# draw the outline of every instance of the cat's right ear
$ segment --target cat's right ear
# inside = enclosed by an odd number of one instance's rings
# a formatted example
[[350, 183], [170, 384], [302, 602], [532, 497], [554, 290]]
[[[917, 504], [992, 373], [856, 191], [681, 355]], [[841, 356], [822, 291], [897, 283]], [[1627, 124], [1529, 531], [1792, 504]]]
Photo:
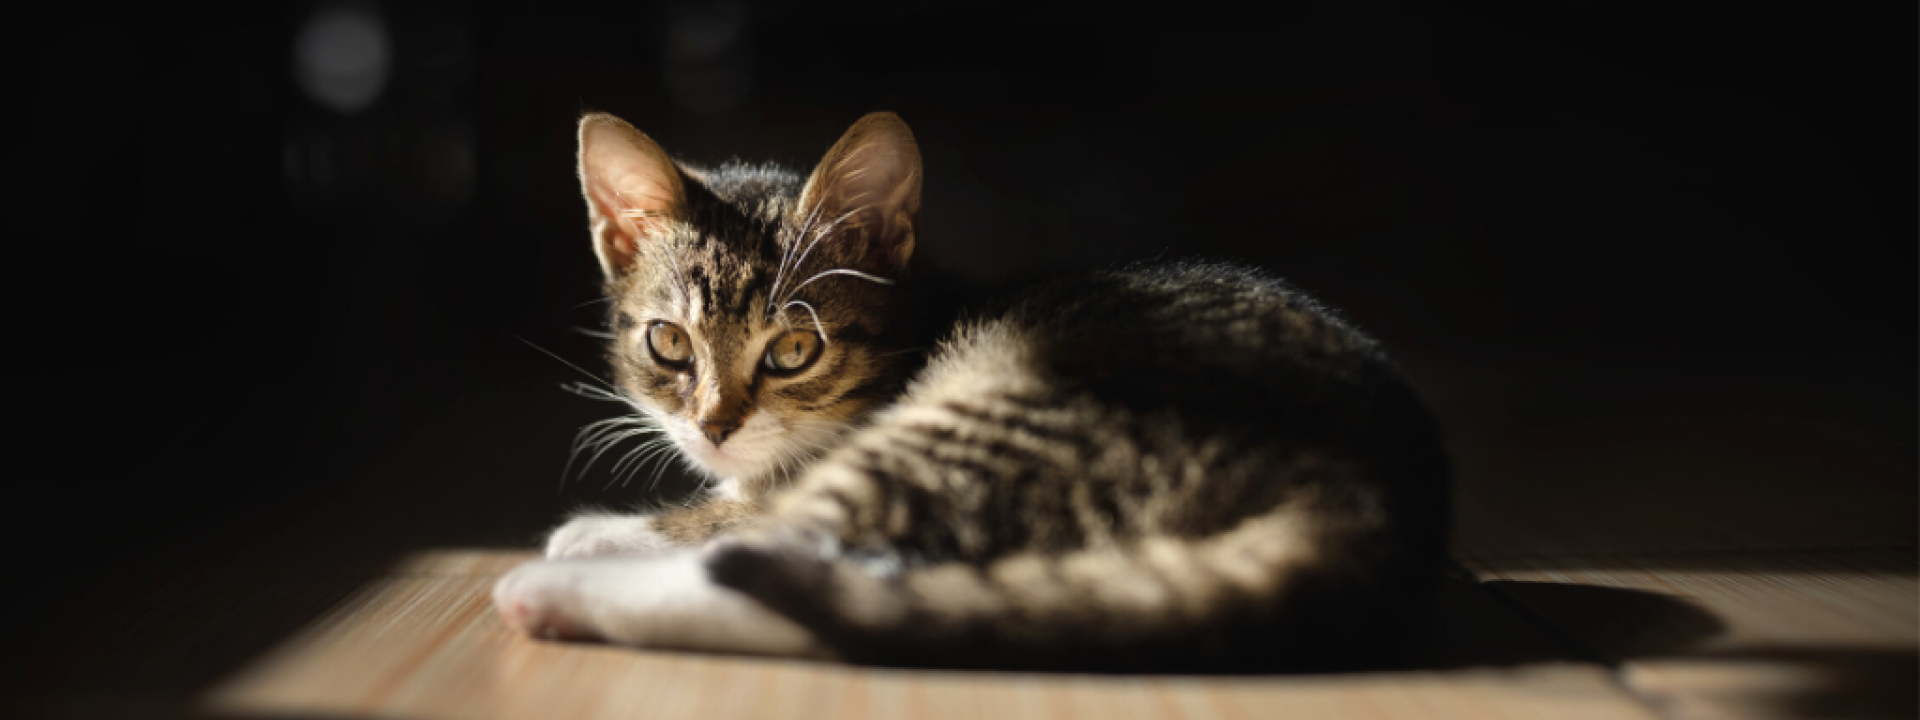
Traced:
[[588, 209], [595, 251], [609, 280], [630, 271], [643, 243], [665, 231], [674, 222], [684, 216], [685, 190], [681, 175], [665, 152], [648, 136], [610, 114], [594, 113], [582, 117], [579, 128], [579, 173]]

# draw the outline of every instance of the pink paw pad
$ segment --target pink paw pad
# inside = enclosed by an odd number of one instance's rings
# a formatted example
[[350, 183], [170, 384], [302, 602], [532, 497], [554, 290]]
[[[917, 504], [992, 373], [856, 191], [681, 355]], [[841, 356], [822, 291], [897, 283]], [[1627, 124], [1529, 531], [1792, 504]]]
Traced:
[[583, 639], [587, 637], [553, 605], [508, 589], [504, 585], [495, 592], [495, 604], [497, 612], [506, 623], [531, 637], [547, 639]]

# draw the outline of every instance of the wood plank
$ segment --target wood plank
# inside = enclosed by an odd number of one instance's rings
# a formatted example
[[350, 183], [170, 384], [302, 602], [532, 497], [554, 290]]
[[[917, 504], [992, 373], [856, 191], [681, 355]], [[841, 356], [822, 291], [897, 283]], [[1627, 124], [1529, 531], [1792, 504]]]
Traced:
[[[489, 608], [487, 591], [497, 574], [529, 554], [475, 551], [430, 553], [401, 562], [392, 576], [373, 581], [324, 617], [208, 694], [202, 709], [227, 714], [347, 714], [421, 718], [514, 717], [785, 718], [961, 717], [1034, 718], [1248, 718], [1293, 715], [1304, 717], [1652, 718], [1648, 710], [1617, 686], [1602, 668], [1567, 662], [1545, 662], [1522, 666], [1336, 675], [1242, 678], [1159, 676], [1131, 677], [889, 670], [779, 661], [637, 651], [597, 645], [533, 641], [503, 626]], [[1475, 623], [1488, 616], [1466, 614]]]
[[[1920, 561], [1912, 548], [1809, 552], [1717, 552], [1535, 557], [1468, 558], [1465, 562], [1493, 590], [1526, 608], [1558, 633], [1620, 667], [1623, 682], [1673, 718], [1854, 717], [1914, 717], [1920, 673]], [[1569, 589], [1632, 589], [1683, 600], [1710, 619], [1705, 632], [1676, 632], [1675, 628], [1699, 623], [1650, 615], [1641, 607], [1599, 603]]]

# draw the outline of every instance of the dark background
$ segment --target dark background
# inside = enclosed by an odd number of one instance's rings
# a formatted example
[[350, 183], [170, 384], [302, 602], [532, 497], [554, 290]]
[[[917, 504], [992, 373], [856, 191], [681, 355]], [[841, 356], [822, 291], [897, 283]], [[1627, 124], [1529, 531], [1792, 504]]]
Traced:
[[[1831, 522], [1913, 541], [1916, 448], [1915, 15], [1910, 5], [1684, 8], [1648, 3], [1293, 3], [1246, 16], [1177, 4], [1148, 9], [1019, 3], [872, 3], [829, 10], [792, 3], [507, 9], [462, 5], [303, 5], [230, 12], [86, 7], [8, 24], [6, 279], [13, 431], [6, 514], [20, 641], [7, 666], [40, 668], [97, 609], [180, 572], [388, 560], [417, 547], [528, 547], [569, 508], [646, 498], [600, 470], [562, 482], [572, 431], [611, 409], [557, 389], [584, 377], [518, 339], [596, 371], [597, 286], [574, 168], [574, 123], [584, 109], [618, 113], [685, 159], [770, 159], [807, 167], [863, 112], [895, 110], [915, 129], [927, 167], [922, 254], [936, 265], [985, 281], [1143, 258], [1203, 255], [1263, 264], [1339, 306], [1386, 342], [1449, 425], [1465, 491], [1603, 522], [1635, 522], [1605, 508], [1662, 503], [1684, 472], [1683, 512], [1711, 514], [1739, 497], [1767, 496], [1752, 523]], [[378, 21], [389, 44], [387, 71], [372, 99], [322, 101], [371, 86], [335, 49], [304, 86], [295, 43], [325, 9]], [[1463, 535], [1485, 513], [1462, 508]]]

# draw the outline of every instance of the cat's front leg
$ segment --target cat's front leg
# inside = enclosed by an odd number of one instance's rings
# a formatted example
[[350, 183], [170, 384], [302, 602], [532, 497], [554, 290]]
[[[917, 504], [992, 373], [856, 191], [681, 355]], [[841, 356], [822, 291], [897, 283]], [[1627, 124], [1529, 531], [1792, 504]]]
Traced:
[[712, 581], [705, 560], [706, 550], [681, 548], [653, 554], [530, 562], [508, 573], [496, 584], [492, 598], [503, 620], [534, 637], [599, 640], [652, 648], [715, 651], [826, 659], [832, 656], [806, 629], [747, 596]]
[[544, 556], [550, 559], [578, 558], [627, 553], [662, 551], [679, 545], [657, 529], [655, 515], [624, 515], [601, 512], [585, 512], [576, 515], [551, 533], [545, 545]]
[[760, 516], [763, 510], [756, 502], [724, 496], [710, 496], [703, 502], [687, 507], [678, 507], [651, 514], [620, 515], [602, 512], [580, 513], [550, 534], [544, 555], [550, 559], [589, 557], [626, 553], [655, 552], [674, 548], [695, 547]]

